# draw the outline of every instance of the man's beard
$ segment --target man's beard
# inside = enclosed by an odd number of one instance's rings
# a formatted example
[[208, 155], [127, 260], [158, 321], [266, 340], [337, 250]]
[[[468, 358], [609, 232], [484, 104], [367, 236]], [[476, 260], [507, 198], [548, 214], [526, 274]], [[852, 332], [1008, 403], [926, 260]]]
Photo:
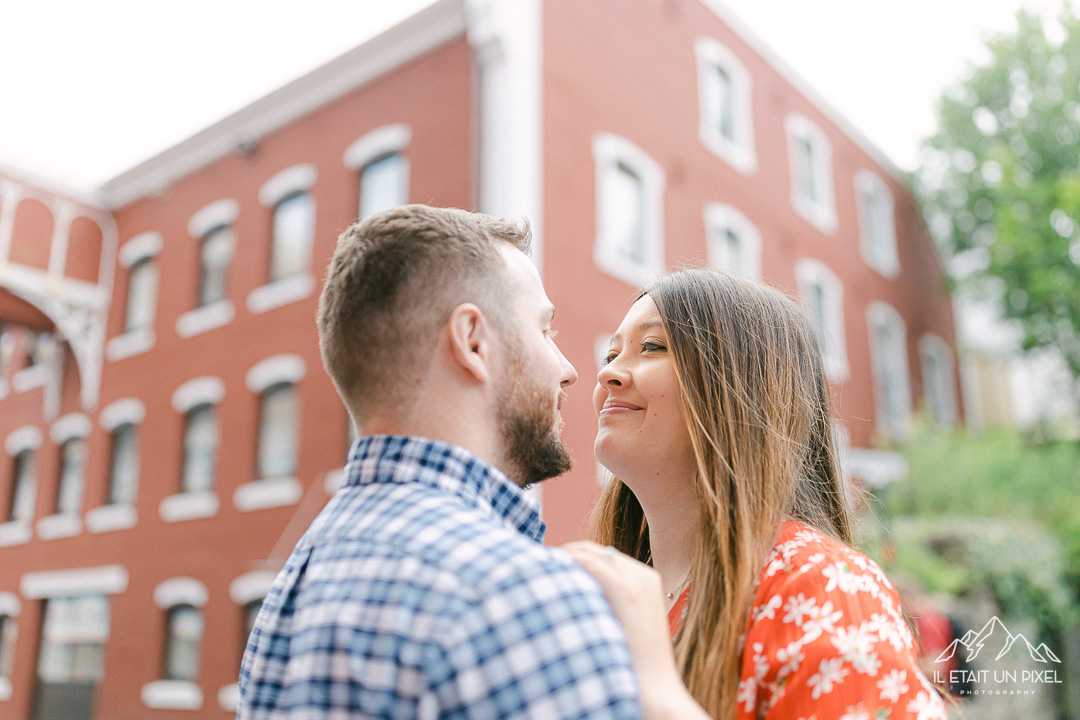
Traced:
[[505, 469], [509, 477], [521, 487], [526, 488], [550, 478], [563, 474], [572, 468], [572, 458], [560, 438], [562, 423], [555, 427], [555, 413], [550, 392], [533, 383], [529, 366], [515, 337], [506, 342], [507, 356], [506, 375], [503, 382], [504, 390], [498, 416]]

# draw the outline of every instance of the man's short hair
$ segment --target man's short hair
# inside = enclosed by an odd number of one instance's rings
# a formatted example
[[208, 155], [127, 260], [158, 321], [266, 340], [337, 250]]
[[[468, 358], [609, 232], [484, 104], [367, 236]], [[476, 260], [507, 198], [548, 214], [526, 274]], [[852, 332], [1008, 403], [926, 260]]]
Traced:
[[349, 227], [339, 238], [319, 302], [317, 318], [321, 354], [327, 371], [359, 424], [376, 408], [406, 410], [415, 399], [416, 387], [430, 361], [439, 329], [446, 323], [453, 308], [468, 301], [477, 305], [501, 332], [506, 329], [506, 311], [512, 297], [505, 260], [499, 254], [498, 243], [505, 242], [528, 254], [532, 237], [527, 222], [519, 224], [464, 210], [409, 204], [378, 213]]

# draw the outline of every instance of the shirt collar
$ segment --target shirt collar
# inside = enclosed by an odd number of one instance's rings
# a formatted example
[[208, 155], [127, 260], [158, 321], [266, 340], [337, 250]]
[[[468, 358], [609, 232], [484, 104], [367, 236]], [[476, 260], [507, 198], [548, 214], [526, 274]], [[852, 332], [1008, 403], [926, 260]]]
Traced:
[[542, 542], [547, 525], [541, 519], [538, 504], [500, 471], [464, 448], [443, 442], [420, 437], [396, 435], [374, 435], [360, 438], [351, 447], [342, 487], [378, 484], [416, 482], [457, 496], [538, 542]]

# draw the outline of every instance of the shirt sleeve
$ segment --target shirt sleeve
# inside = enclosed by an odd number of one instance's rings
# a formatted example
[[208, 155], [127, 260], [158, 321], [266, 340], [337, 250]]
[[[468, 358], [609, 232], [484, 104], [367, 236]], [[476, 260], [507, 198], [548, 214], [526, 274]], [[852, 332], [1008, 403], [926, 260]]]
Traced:
[[766, 578], [753, 608], [746, 636], [736, 718], [815, 718], [819, 720], [889, 717], [922, 720], [946, 720], [944, 702], [916, 665], [914, 640], [900, 612], [899, 596], [873, 561], [858, 553], [816, 552], [812, 550], [789, 557], [771, 580]]
[[438, 717], [468, 719], [515, 717], [549, 720], [595, 719], [634, 720], [641, 717], [638, 701], [638, 688], [623, 634], [597, 584], [577, 566], [553, 553], [550, 560], [536, 564], [475, 604], [448, 629], [440, 646], [441, 659], [430, 667], [430, 695], [421, 705], [438, 709]]

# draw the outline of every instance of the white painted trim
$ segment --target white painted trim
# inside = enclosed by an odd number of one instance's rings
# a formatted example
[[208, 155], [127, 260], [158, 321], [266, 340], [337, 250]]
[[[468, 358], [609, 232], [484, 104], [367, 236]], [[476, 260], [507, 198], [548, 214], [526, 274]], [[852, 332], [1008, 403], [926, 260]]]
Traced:
[[82, 521], [78, 515], [58, 513], [40, 518], [35, 525], [37, 536], [42, 540], [51, 540], [77, 536], [82, 530]]
[[309, 297], [313, 294], [317, 283], [311, 274], [305, 272], [300, 274], [290, 275], [259, 287], [250, 292], [246, 302], [248, 310], [254, 314], [260, 314]]
[[234, 579], [230, 584], [230, 596], [234, 603], [241, 605], [245, 605], [251, 602], [265, 598], [269, 593], [276, 577], [276, 573], [268, 570], [258, 570], [246, 573]]
[[[875, 404], [875, 422], [878, 432], [885, 438], [898, 441], [905, 439], [910, 428], [912, 407], [911, 396], [911, 381], [908, 354], [906, 325], [902, 316], [887, 303], [876, 301], [867, 306], [866, 314], [873, 379], [873, 385]], [[890, 428], [891, 421], [883, 416], [885, 401], [881, 396], [881, 387], [877, 381], [887, 362], [896, 362], [895, 366], [890, 369], [900, 375], [901, 413], [896, 419], [898, 427]], [[877, 325], [891, 324], [898, 333], [900, 340], [900, 348], [881, 349], [877, 347], [876, 332]]]
[[147, 328], [135, 329], [109, 339], [105, 346], [105, 355], [108, 360], [115, 362], [144, 353], [153, 348], [156, 342], [156, 336], [154, 330]]
[[146, 415], [146, 410], [143, 402], [135, 398], [123, 398], [114, 401], [102, 409], [99, 415], [99, 422], [103, 428], [110, 432], [122, 425], [128, 424], [137, 425], [142, 423]]
[[188, 231], [190, 236], [196, 239], [203, 239], [210, 231], [222, 226], [233, 226], [239, 214], [239, 203], [233, 199], [221, 199], [208, 204], [193, 214], [188, 223]]
[[163, 521], [171, 523], [212, 517], [216, 515], [219, 509], [219, 501], [215, 493], [211, 491], [198, 491], [200, 492], [179, 493], [164, 498], [159, 505], [159, 515]]
[[81, 413], [68, 413], [57, 420], [50, 426], [50, 436], [54, 443], [59, 444], [73, 438], [86, 438], [92, 430], [92, 423], [89, 417]]
[[258, 193], [259, 203], [266, 207], [274, 208], [282, 199], [295, 192], [307, 192], [314, 186], [318, 175], [316, 167], [312, 164], [297, 164], [282, 170], [269, 178], [261, 187]]
[[32, 539], [32, 531], [31, 526], [28, 522], [18, 521], [8, 521], [0, 525], [0, 547], [5, 547], [26, 544]]
[[15, 594], [10, 592], [0, 592], [0, 615], [16, 618], [20, 615], [21, 609], [21, 602]]
[[11, 376], [11, 386], [15, 393], [22, 393], [35, 388], [44, 386], [48, 378], [48, 367], [44, 364], [38, 364], [18, 371]]
[[178, 336], [182, 338], [189, 338], [227, 325], [235, 318], [235, 309], [231, 300], [223, 299], [185, 312], [179, 316], [176, 323], [176, 331]]
[[233, 498], [234, 506], [239, 510], [243, 512], [293, 505], [299, 502], [303, 494], [303, 490], [299, 481], [294, 476], [262, 479], [243, 484], [236, 488]]
[[[955, 359], [951, 348], [945, 340], [933, 333], [926, 333], [919, 339], [918, 346], [924, 395], [927, 408], [935, 422], [944, 427], [954, 427], [959, 423], [959, 418], [955, 379]], [[934, 417], [934, 399], [930, 397], [931, 390], [936, 384], [930, 376], [932, 363], [927, 361], [930, 355], [936, 356], [941, 373], [940, 381], [944, 392], [941, 400], [944, 404], [942, 417]]]
[[238, 683], [232, 683], [232, 684], [221, 687], [218, 692], [217, 696], [219, 707], [228, 712], [235, 712], [239, 704], [239, 694]]
[[129, 529], [135, 526], [137, 522], [137, 512], [134, 506], [129, 504], [113, 504], [97, 507], [87, 512], [85, 520], [88, 531], [96, 534]]
[[184, 383], [175, 390], [172, 396], [172, 406], [177, 412], [186, 413], [197, 406], [206, 404], [217, 405], [222, 401], [225, 393], [225, 384], [219, 378], [205, 376], [192, 379]]
[[23, 575], [20, 582], [21, 595], [28, 599], [41, 599], [87, 595], [111, 595], [125, 592], [128, 585], [129, 575], [124, 565], [112, 565], [55, 571], [31, 572]]
[[13, 457], [24, 450], [36, 450], [42, 445], [43, 437], [41, 430], [34, 426], [27, 425], [18, 428], [9, 433], [6, 438], [4, 443], [4, 447], [7, 453]]
[[[745, 66], [735, 53], [716, 39], [703, 36], [694, 41], [698, 67], [699, 111], [699, 138], [703, 146], [743, 175], [750, 176], [757, 172], [757, 163], [754, 141], [752, 105], [752, 78]], [[717, 126], [718, 120], [711, 112], [716, 99], [717, 88], [716, 69], [722, 69], [731, 81], [733, 101], [733, 139], [723, 137]]]
[[153, 592], [154, 603], [161, 609], [167, 609], [180, 605], [189, 605], [199, 608], [204, 607], [208, 599], [208, 592], [206, 586], [198, 580], [190, 577], [177, 577], [163, 581], [156, 586]]
[[868, 487], [874, 489], [883, 487], [906, 476], [908, 471], [908, 463], [901, 453], [881, 450], [861, 448], [850, 448], [847, 452], [847, 472], [860, 480]]
[[281, 354], [266, 358], [252, 366], [246, 376], [246, 384], [250, 391], [257, 393], [261, 393], [273, 385], [280, 383], [296, 384], [306, 375], [306, 364], [301, 356], [293, 354]]
[[[790, 178], [790, 195], [793, 208], [796, 212], [824, 234], [830, 235], [836, 232], [837, 224], [831, 143], [821, 129], [806, 116], [798, 113], [791, 113], [785, 119]], [[815, 201], [803, 196], [799, 181], [799, 157], [795, 142], [800, 139], [806, 139], [813, 149], [814, 157], [817, 161], [811, 169], [815, 183], [822, 196]]]
[[163, 246], [163, 238], [160, 232], [146, 231], [136, 235], [124, 243], [120, 248], [118, 254], [118, 263], [125, 268], [129, 268], [144, 259], [158, 256]]
[[[647, 153], [625, 138], [609, 133], [594, 134], [592, 145], [595, 164], [595, 178], [596, 238], [594, 246], [594, 262], [600, 270], [638, 288], [644, 287], [661, 275], [665, 268], [663, 212], [665, 177], [663, 169]], [[642, 213], [644, 252], [644, 261], [640, 264], [630, 263], [618, 255], [616, 244], [602, 212], [602, 189], [607, 177], [620, 164], [625, 165], [641, 179], [645, 206]]]
[[4, 677], [0, 677], [0, 700], [9, 700], [12, 695], [12, 686], [9, 678]]
[[[804, 308], [808, 308], [811, 288], [816, 285], [823, 287], [827, 325], [824, 329], [827, 338], [826, 347], [820, 349], [827, 378], [834, 382], [845, 382], [849, 377], [849, 364], [847, 355], [843, 284], [839, 277], [821, 261], [810, 258], [799, 258], [794, 267], [798, 293], [804, 304]], [[814, 318], [810, 317], [811, 322], [815, 322]]]
[[[732, 273], [753, 280], [760, 280], [762, 275], [761, 264], [762, 242], [761, 233], [743, 213], [733, 206], [722, 203], [710, 203], [705, 206], [704, 215], [707, 243], [707, 256], [710, 267], [727, 270]], [[728, 228], [732, 230], [739, 239], [742, 246], [743, 256], [743, 266], [739, 268], [731, 268], [731, 261], [727, 256], [725, 232]]]
[[109, 209], [125, 206], [140, 198], [162, 190], [178, 179], [236, 151], [238, 144], [255, 140], [271, 133], [462, 35], [466, 27], [460, 0], [438, 0], [395, 26], [317, 69], [279, 89], [106, 183], [98, 194]]
[[[895, 202], [891, 191], [885, 182], [874, 172], [864, 169], [855, 172], [854, 181], [860, 240], [860, 254], [865, 263], [879, 274], [888, 279], [894, 279], [899, 275], [900, 269], [898, 254], [895, 215]], [[883, 253], [878, 257], [871, 243], [870, 218], [864, 200], [866, 194], [874, 195], [884, 204], [888, 221], [882, 229]]]
[[350, 170], [358, 171], [374, 159], [387, 154], [404, 152], [411, 140], [412, 134], [411, 128], [406, 123], [395, 123], [379, 127], [365, 134], [348, 146], [342, 157], [343, 164]]
[[202, 692], [198, 685], [190, 681], [167, 680], [158, 680], [142, 686], [140, 695], [142, 701], [148, 708], [157, 709], [188, 710], [196, 710], [201, 709], [203, 702]]

